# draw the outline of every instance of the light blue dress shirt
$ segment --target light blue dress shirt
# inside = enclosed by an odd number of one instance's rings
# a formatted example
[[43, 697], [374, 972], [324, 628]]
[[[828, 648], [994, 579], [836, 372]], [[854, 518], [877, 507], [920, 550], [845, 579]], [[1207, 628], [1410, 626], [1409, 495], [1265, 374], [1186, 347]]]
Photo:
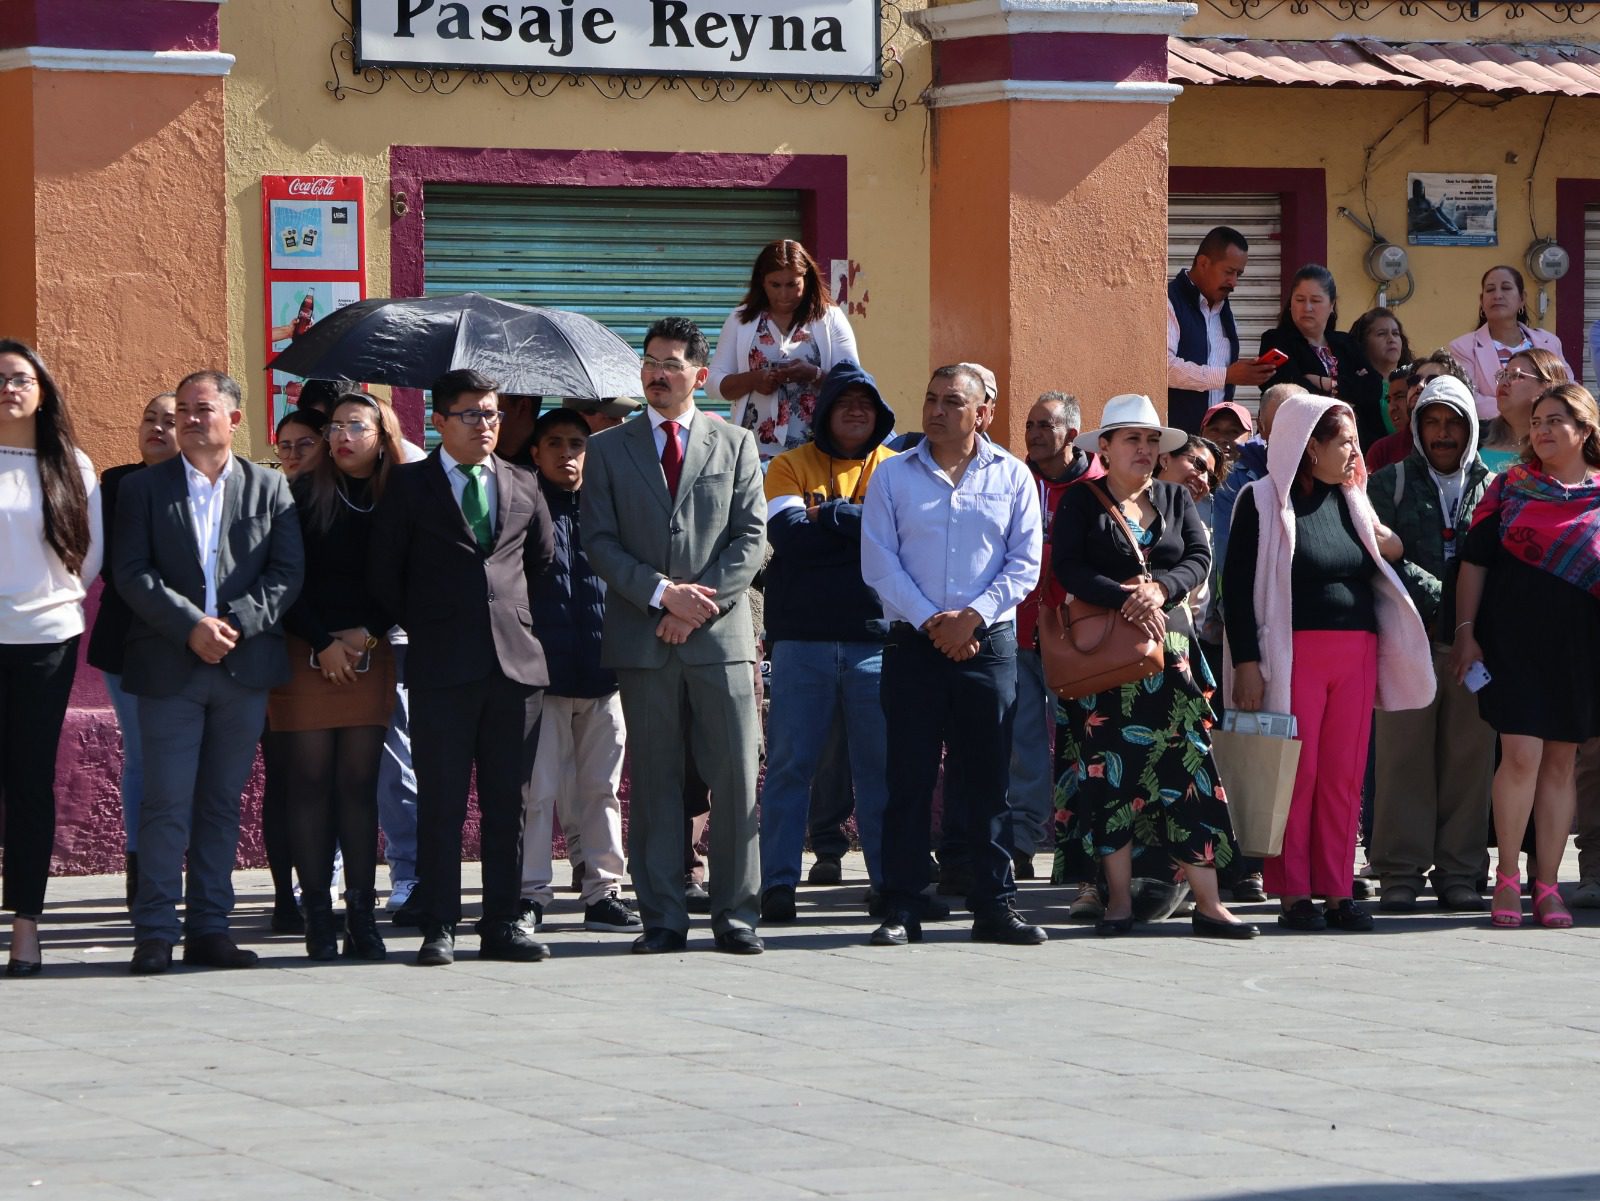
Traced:
[[1013, 620], [1016, 607], [1036, 586], [1041, 570], [1042, 530], [1038, 496], [1027, 466], [981, 437], [974, 457], [955, 486], [933, 460], [927, 441], [880, 464], [865, 499], [862, 519], [861, 560], [864, 580], [878, 595], [889, 621], [904, 621], [920, 629], [935, 613], [972, 608], [987, 625]]

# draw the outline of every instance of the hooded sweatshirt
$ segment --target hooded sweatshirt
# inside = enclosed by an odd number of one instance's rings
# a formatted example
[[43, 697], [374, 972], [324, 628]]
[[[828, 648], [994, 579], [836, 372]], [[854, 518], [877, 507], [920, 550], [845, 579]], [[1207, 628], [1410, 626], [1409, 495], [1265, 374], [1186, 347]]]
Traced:
[[[1250, 552], [1242, 519], [1248, 509], [1253, 524], [1259, 521], [1248, 605], [1226, 614], [1225, 703], [1232, 700], [1236, 640], [1242, 616], [1247, 616], [1255, 634], [1254, 656], [1241, 646], [1242, 661], [1258, 661], [1265, 685], [1263, 710], [1290, 713], [1294, 621], [1293, 570], [1297, 530], [1294, 480], [1311, 434], [1326, 410], [1339, 402], [1302, 393], [1285, 400], [1276, 415], [1268, 451], [1268, 474], [1244, 488], [1235, 512], [1236, 530], [1224, 579], [1232, 578], [1223, 604], [1236, 603], [1249, 570], [1238, 570], [1241, 555]], [[1359, 463], [1355, 481], [1338, 486], [1348, 525], [1370, 561], [1369, 582], [1378, 643], [1376, 704], [1390, 711], [1421, 708], [1433, 701], [1435, 683], [1430, 642], [1416, 609], [1398, 577], [1377, 548], [1376, 517], [1364, 491], [1365, 467]]]
[[[894, 453], [882, 444], [893, 428], [894, 415], [880, 395], [872, 376], [854, 362], [837, 363], [822, 383], [812, 421], [813, 442], [776, 456], [769, 466], [764, 487], [768, 501], [768, 537], [774, 553], [765, 573], [765, 617], [767, 636], [773, 641], [882, 641], [888, 633], [878, 597], [863, 582], [860, 564], [860, 532], [862, 505], [873, 471]], [[865, 389], [873, 399], [878, 419], [865, 448], [851, 458], [833, 443], [830, 431], [831, 410], [841, 394], [854, 385]]]
[[[1467, 387], [1451, 376], [1440, 376], [1428, 382], [1411, 416], [1412, 451], [1405, 460], [1374, 472], [1367, 493], [1380, 520], [1394, 530], [1405, 545], [1405, 556], [1395, 567], [1436, 642], [1447, 646], [1453, 641], [1456, 553], [1466, 537], [1474, 513], [1492, 475], [1477, 454], [1479, 427], [1475, 398]], [[1424, 407], [1444, 404], [1467, 422], [1468, 435], [1457, 471], [1447, 474], [1434, 471], [1426, 456], [1420, 433]]]

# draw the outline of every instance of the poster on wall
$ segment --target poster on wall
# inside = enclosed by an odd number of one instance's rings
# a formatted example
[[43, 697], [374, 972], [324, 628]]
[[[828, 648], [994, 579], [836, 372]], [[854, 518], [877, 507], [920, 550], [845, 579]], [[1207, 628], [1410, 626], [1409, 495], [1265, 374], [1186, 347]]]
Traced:
[[[268, 361], [328, 313], [366, 298], [363, 177], [301, 176], [267, 176], [263, 178], [263, 252], [265, 268], [265, 335]], [[298, 378], [268, 369], [266, 414], [270, 431], [297, 400], [301, 382]]]
[[1410, 245], [1455, 246], [1497, 246], [1496, 176], [1490, 174], [1411, 173], [1408, 178], [1407, 230]]

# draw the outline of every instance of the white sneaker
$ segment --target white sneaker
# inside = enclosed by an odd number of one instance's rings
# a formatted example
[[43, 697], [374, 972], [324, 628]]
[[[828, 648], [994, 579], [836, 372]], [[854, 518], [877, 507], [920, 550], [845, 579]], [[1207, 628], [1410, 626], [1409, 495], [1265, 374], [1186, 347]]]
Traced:
[[394, 882], [385, 907], [388, 912], [395, 912], [404, 907], [412, 896], [416, 886], [416, 880], [400, 880]]

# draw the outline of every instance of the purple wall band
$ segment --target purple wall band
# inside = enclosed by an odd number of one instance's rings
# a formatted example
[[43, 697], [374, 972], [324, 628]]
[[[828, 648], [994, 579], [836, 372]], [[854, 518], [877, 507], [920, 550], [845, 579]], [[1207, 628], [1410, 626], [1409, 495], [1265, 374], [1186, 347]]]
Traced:
[[1025, 33], [954, 39], [935, 43], [935, 82], [946, 85], [1006, 80], [1115, 82], [1167, 80], [1167, 51], [1165, 34]]
[[185, 0], [0, 0], [0, 48], [35, 46], [71, 49], [157, 51], [215, 51], [220, 48], [218, 4]]

